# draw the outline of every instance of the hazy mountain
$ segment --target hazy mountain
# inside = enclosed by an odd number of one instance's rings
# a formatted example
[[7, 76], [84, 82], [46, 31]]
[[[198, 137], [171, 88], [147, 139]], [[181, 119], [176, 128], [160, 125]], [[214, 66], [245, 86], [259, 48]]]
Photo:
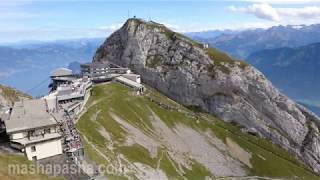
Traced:
[[20, 41], [12, 43], [8, 43], [0, 44], [2, 46], [10, 47], [18, 49], [35, 49], [40, 48], [46, 46], [51, 46], [56, 45], [62, 47], [77, 49], [77, 48], [90, 47], [96, 47], [96, 44], [101, 44], [104, 38], [83, 38], [79, 39], [67, 39], [63, 40], [47, 41]]
[[185, 35], [191, 38], [196, 39], [202, 41], [204, 41], [211, 38], [214, 38], [223, 34], [227, 35], [236, 33], [239, 31], [227, 30], [207, 30], [209, 31], [193, 32], [189, 32], [185, 33]]
[[10, 47], [0, 47], [0, 83], [6, 84], [35, 96], [41, 95], [46, 93], [50, 72], [59, 67], [68, 67], [70, 63], [75, 61], [80, 62], [87, 62], [91, 60], [95, 51], [101, 43], [103, 39], [79, 39], [77, 40], [68, 40], [49, 42], [33, 42], [32, 44], [22, 43], [11, 44]]
[[276, 49], [264, 50], [254, 53], [246, 59], [250, 63], [261, 71], [278, 87], [284, 92], [291, 97], [299, 100], [320, 101], [320, 43], [316, 43], [310, 45], [304, 46], [297, 48], [280, 48]]
[[[278, 91], [264, 75], [251, 66], [243, 62], [234, 60], [224, 53], [212, 48], [204, 48], [197, 42], [178, 33], [172, 31], [161, 24], [149, 22], [134, 18], [127, 21], [122, 28], [110, 35], [96, 53], [94, 57], [94, 62], [104, 62], [108, 61], [125, 67], [129, 67], [135, 72], [140, 74], [144, 83], [177, 102], [196, 111], [207, 112], [227, 122], [237, 124], [246, 131], [269, 140], [287, 150], [312, 169], [316, 173], [320, 173], [320, 156], [318, 152], [320, 147], [319, 130], [319, 118]], [[129, 110], [133, 116], [139, 111], [143, 111], [151, 117], [148, 121], [138, 117], [130, 120], [130, 116], [126, 116], [113, 108], [100, 110], [92, 108], [92, 116], [87, 116], [87, 119], [96, 118], [102, 122], [102, 118], [93, 115], [100, 113], [112, 119], [105, 118], [105, 122], [118, 122], [121, 127], [127, 127], [131, 144], [139, 144], [138, 149], [144, 149], [145, 154], [149, 155], [149, 146], [154, 147], [151, 139], [149, 145], [144, 143], [133, 135], [142, 133], [148, 136], [143, 138], [165, 136], [164, 144], [165, 154], [169, 154], [173, 151], [175, 156], [168, 156], [178, 166], [183, 165], [183, 159], [193, 158], [212, 174], [217, 177], [226, 176], [244, 176], [248, 171], [243, 171], [244, 166], [238, 165], [239, 159], [229, 161], [230, 148], [222, 153], [218, 147], [225, 147], [224, 143], [228, 142], [228, 137], [220, 134], [215, 137], [210, 135], [210, 130], [206, 129], [209, 125], [202, 125], [198, 132], [209, 135], [207, 141], [213, 142], [213, 146], [203, 143], [197, 138], [193, 139], [192, 137], [204, 137], [196, 133], [192, 133], [196, 128], [197, 124], [208, 122], [200, 117], [186, 126], [178, 123], [180, 115], [172, 116], [159, 109], [152, 109], [145, 100], [136, 98], [136, 103], [140, 102], [148, 107], [138, 105], [121, 106], [127, 102], [121, 102], [111, 98], [109, 103], [119, 106], [121, 110]], [[180, 142], [179, 138], [170, 142], [170, 137], [177, 137], [174, 135], [164, 136], [173, 132], [177, 133], [181, 137], [185, 137], [191, 133], [190, 140], [183, 140], [189, 156], [185, 157], [179, 146]], [[105, 92], [104, 98], [108, 98], [111, 91], [101, 88], [97, 93], [99, 97]], [[114, 91], [122, 92], [124, 97], [127, 92], [114, 86]], [[193, 149], [189, 141], [198, 143], [199, 148]], [[217, 146], [214, 142], [218, 141], [216, 137], [222, 137], [223, 142]], [[160, 124], [170, 124], [173, 130], [168, 130]], [[297, 172], [293, 171], [287, 178], [295, 178]], [[141, 127], [147, 127], [144, 132], [131, 127]], [[255, 174], [260, 170], [257, 164], [254, 164]], [[152, 171], [156, 171], [159, 166], [151, 165]], [[127, 125], [122, 118], [126, 118], [132, 125]], [[274, 160], [271, 164], [279, 165], [280, 161]], [[204, 153], [196, 150], [209, 148]], [[151, 152], [150, 157], [157, 157], [156, 153]], [[164, 109], [177, 110], [164, 105]], [[217, 165], [216, 158], [222, 159]], [[255, 154], [257, 151], [250, 151], [249, 154]], [[125, 146], [120, 140], [118, 145]], [[249, 164], [239, 161], [250, 168]], [[99, 99], [95, 99], [91, 102], [99, 102]], [[109, 128], [107, 132], [113, 133]], [[168, 116], [174, 119], [168, 120]], [[93, 132], [99, 132], [98, 128]], [[129, 98], [125, 101], [131, 102]], [[107, 107], [105, 104], [100, 107]], [[280, 168], [275, 168], [281, 172]], [[218, 132], [213, 130], [214, 134]]]
[[73, 70], [71, 71], [75, 74], [80, 74], [81, 70], [80, 65], [82, 63], [75, 61], [73, 62], [71, 62], [68, 66], [67, 68], [71, 70]]
[[306, 26], [305, 25], [297, 26], [287, 25], [289, 26], [275, 26], [267, 29], [247, 30], [232, 34], [223, 34], [217, 37], [207, 38], [206, 42], [208, 42], [211, 46], [222, 50], [237, 58], [246, 59], [250, 54], [264, 49], [268, 49], [284, 47], [296, 47], [306, 45], [317, 42], [320, 42], [320, 27], [319, 23], [314, 25]]

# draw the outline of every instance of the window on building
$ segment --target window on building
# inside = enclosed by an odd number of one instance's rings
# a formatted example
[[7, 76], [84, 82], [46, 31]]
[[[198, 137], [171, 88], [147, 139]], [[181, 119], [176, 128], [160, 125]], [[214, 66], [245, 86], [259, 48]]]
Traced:
[[31, 146], [31, 152], [35, 152], [36, 150], [36, 146]]
[[33, 130], [29, 131], [28, 130], [28, 135], [27, 136], [29, 139], [35, 136], [35, 131]]
[[50, 133], [50, 128], [46, 128], [48, 129], [45, 129], [45, 133], [47, 134]]
[[34, 136], [35, 132], [35, 130], [30, 130], [29, 132], [28, 130], [28, 135], [33, 136]]

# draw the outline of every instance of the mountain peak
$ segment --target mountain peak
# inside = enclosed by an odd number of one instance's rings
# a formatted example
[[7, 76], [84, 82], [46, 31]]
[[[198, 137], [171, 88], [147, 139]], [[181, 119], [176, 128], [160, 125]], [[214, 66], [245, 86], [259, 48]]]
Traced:
[[[134, 18], [129, 18], [126, 22], [120, 29], [111, 35], [109, 39], [122, 39], [134, 44], [138, 41], [147, 41], [146, 47], [152, 44], [154, 40], [166, 42], [168, 44], [180, 47], [184, 49], [186, 54], [188, 50], [192, 50], [194, 54], [195, 53], [204, 56], [203, 61], [204, 64], [208, 65], [207, 68], [211, 71], [212, 77], [217, 73], [214, 71], [220, 71], [229, 74], [232, 68], [239, 68], [243, 69], [248, 66], [245, 62], [236, 60], [232, 58], [228, 55], [214, 48], [210, 48], [207, 44], [203, 44], [192, 39], [180, 33], [173, 31], [162, 24], [152, 21], [146, 21], [142, 19]], [[163, 65], [166, 66], [172, 64], [172, 62], [165, 62], [160, 59], [161, 55], [154, 54], [150, 54], [151, 59], [146, 62], [147, 64], [152, 66], [156, 65], [159, 66]], [[111, 56], [110, 58], [114, 58], [110, 53], [106, 54], [97, 53], [93, 60], [99, 61], [103, 58], [107, 58], [107, 56]], [[108, 51], [103, 49], [104, 46], [101, 46], [97, 52], [102, 52], [106, 53]], [[113, 43], [113, 41], [107, 40], [105, 44]], [[123, 39], [125, 37], [131, 39]], [[160, 43], [159, 41], [154, 43]]]
[[162, 33], [167, 36], [167, 38], [171, 39], [172, 40], [178, 39], [183, 40], [195, 46], [202, 47], [202, 44], [193, 40], [186, 36], [180, 33], [173, 31], [169, 28], [167, 27], [163, 24], [152, 21], [146, 21], [142, 19], [136, 18], [129, 18], [123, 26], [127, 28], [125, 29], [132, 28], [136, 31], [135, 32], [138, 30], [139, 26], [143, 26], [143, 28], [146, 28], [154, 30], [159, 33]]
[[212, 114], [228, 122], [235, 122], [263, 137], [268, 139], [293, 153], [316, 172], [320, 172], [320, 157], [316, 149], [320, 147], [314, 148], [315, 144], [320, 144], [318, 128], [316, 123], [320, 119], [312, 116], [294, 102], [281, 93], [268, 81], [264, 75], [249, 65], [234, 60], [224, 53], [212, 48], [208, 48], [197, 42], [171, 30], [160, 24], [153, 22], [148, 22], [138, 19], [129, 19], [123, 27], [111, 35], [97, 51], [94, 60], [101, 62], [108, 61], [129, 68], [140, 75], [143, 82], [185, 106], [195, 108]]

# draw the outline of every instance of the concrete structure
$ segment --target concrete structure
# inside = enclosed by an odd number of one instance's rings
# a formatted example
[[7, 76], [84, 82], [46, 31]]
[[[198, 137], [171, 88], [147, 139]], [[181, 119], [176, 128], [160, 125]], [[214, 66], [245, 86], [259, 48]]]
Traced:
[[209, 48], [209, 44], [207, 43], [203, 44], [202, 45], [203, 49], [208, 49]]
[[142, 85], [141, 84], [141, 80], [140, 75], [131, 73], [131, 71], [129, 68], [125, 68], [109, 62], [106, 63], [94, 62], [92, 63], [81, 64], [81, 73], [83, 77], [87, 77], [91, 79], [94, 82], [107, 81], [114, 80], [127, 85], [133, 88], [137, 89], [141, 89]]
[[81, 69], [81, 73], [82, 77], [87, 77], [91, 79], [92, 81], [97, 83], [106, 81], [110, 81], [116, 77], [117, 77], [123, 74], [129, 73], [131, 72], [128, 68], [124, 68], [114, 64], [108, 63], [103, 63], [96, 62], [92, 63], [80, 64]]
[[[115, 81], [127, 86], [134, 89], [137, 93], [138, 94], [139, 94], [143, 93], [144, 89], [144, 86], [141, 84], [137, 82], [127, 78], [123, 77], [125, 76], [120, 76], [118, 77], [117, 77], [114, 79]], [[139, 81], [141, 80], [136, 80]]]
[[52, 82], [49, 86], [52, 90], [56, 90], [57, 87], [64, 84], [69, 84], [76, 79], [79, 78], [79, 75], [76, 75], [72, 73], [72, 70], [65, 68], [61, 68], [57, 69], [52, 72], [51, 73], [50, 77], [52, 81]]
[[81, 69], [81, 73], [83, 77], [88, 77], [92, 78], [94, 77], [105, 76], [108, 72], [109, 66], [108, 64], [100, 63], [85, 63], [87, 64], [82, 64], [80, 65]]
[[14, 148], [24, 152], [29, 160], [35, 160], [50, 157], [55, 155], [62, 154], [61, 136], [59, 133], [59, 125], [54, 116], [48, 112], [47, 104], [44, 99], [38, 99], [36, 100], [27, 100], [15, 103], [12, 110], [9, 120], [5, 120], [6, 131], [10, 138], [10, 145]]
[[96, 83], [113, 80], [136, 90], [138, 94], [143, 93], [144, 89], [143, 85], [141, 85], [141, 79], [140, 75], [131, 73], [131, 70], [127, 68], [124, 68], [115, 64], [113, 64], [109, 62], [105, 63], [94, 62], [92, 63], [81, 64], [81, 73], [83, 77], [87, 77], [91, 79], [92, 81]]
[[75, 111], [80, 111], [82, 105], [82, 101], [88, 98], [92, 86], [92, 82], [87, 78], [78, 78], [76, 79], [63, 81], [61, 80], [59, 84], [54, 88], [52, 88], [51, 92], [46, 96], [43, 98], [47, 100], [48, 108], [49, 112], [57, 112], [60, 110], [65, 109], [68, 105], [68, 112]]
[[121, 76], [132, 81], [137, 82], [135, 83], [141, 84], [141, 79], [140, 75], [136, 74], [124, 74]]
[[[69, 158], [77, 164], [82, 161], [83, 153], [84, 155], [83, 146], [81, 140], [80, 135], [74, 124], [74, 120], [77, 119], [78, 114], [82, 111], [84, 107], [86, 102], [89, 98], [91, 90], [92, 84], [91, 79], [86, 76], [76, 76], [74, 75], [72, 79], [64, 79], [60, 78], [66, 76], [59, 76], [64, 73], [60, 73], [53, 77], [51, 76], [54, 85], [58, 76], [59, 78], [59, 83], [56, 83], [57, 85], [55, 89], [51, 89], [50, 93], [46, 96], [42, 98], [46, 100], [49, 112], [56, 114], [58, 121], [59, 121], [61, 133], [63, 137], [62, 143], [63, 145], [63, 152], [67, 154]], [[69, 74], [68, 77], [72, 77]]]
[[66, 77], [71, 76], [73, 75], [72, 70], [65, 68], [61, 68], [57, 69], [50, 73], [52, 74], [49, 76], [54, 77]]

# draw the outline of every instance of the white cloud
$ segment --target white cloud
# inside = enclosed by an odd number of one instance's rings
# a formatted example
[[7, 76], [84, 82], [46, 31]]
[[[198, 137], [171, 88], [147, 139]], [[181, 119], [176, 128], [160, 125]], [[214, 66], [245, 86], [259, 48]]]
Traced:
[[180, 27], [181, 26], [171, 24], [169, 23], [162, 23], [163, 25], [175, 31], [177, 31], [181, 32], [186, 31]]
[[239, 7], [241, 8], [235, 7], [230, 7], [230, 10], [237, 12], [241, 12], [250, 14], [254, 14], [255, 16], [259, 18], [264, 19], [275, 21], [280, 21], [280, 17], [276, 9], [272, 7], [272, 6], [268, 4], [263, 3], [261, 4], [253, 4], [247, 7]]
[[0, 73], [0, 79], [4, 79], [9, 77], [15, 73], [16, 73], [16, 71], [11, 69], [6, 69], [8, 70], [1, 70]]
[[304, 18], [319, 18], [320, 16], [320, 7], [312, 6], [313, 7], [296, 8], [278, 8], [277, 10], [280, 15], [287, 16], [292, 16]]
[[282, 20], [282, 23], [291, 21], [293, 20], [297, 22], [298, 20], [292, 18], [296, 18], [306, 20], [319, 19], [320, 17], [320, 7], [314, 6], [310, 6], [298, 8], [275, 8], [268, 4], [262, 3], [260, 4], [253, 4], [246, 7], [235, 7], [233, 6], [228, 8], [232, 11], [252, 14], [259, 18], [278, 22]]
[[108, 31], [114, 31], [120, 28], [123, 24], [121, 23], [122, 24], [118, 23], [120, 24], [114, 24], [106, 26], [102, 26], [97, 29]]

